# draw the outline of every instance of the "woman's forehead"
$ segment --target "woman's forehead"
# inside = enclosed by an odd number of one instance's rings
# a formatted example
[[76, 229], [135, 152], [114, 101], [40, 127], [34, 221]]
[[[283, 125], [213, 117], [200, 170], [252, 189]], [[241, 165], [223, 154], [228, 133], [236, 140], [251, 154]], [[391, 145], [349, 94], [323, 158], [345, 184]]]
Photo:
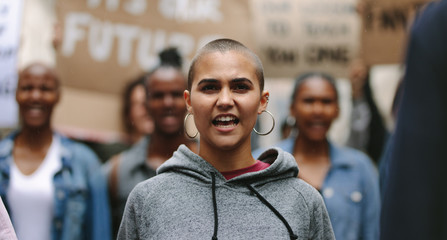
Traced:
[[23, 80], [30, 79], [41, 79], [47, 81], [53, 81], [57, 84], [58, 80], [54, 71], [54, 70], [42, 64], [32, 64], [23, 70], [19, 75], [19, 82]]
[[202, 55], [198, 60], [198, 64], [200, 64], [201, 60], [205, 59], [209, 60], [204, 62], [207, 62], [211, 60], [226, 59], [238, 58], [242, 60], [249, 61], [251, 62], [251, 60], [248, 55], [240, 51], [234, 50], [221, 51], [215, 50], [217, 51], [212, 51], [204, 53]]
[[314, 76], [304, 80], [301, 84], [297, 90], [297, 96], [302, 96], [311, 94], [311, 95], [315, 94], [328, 96], [328, 95], [336, 97], [336, 90], [332, 84], [323, 78], [318, 76]]
[[211, 52], [204, 55], [200, 58], [195, 67], [196, 77], [201, 77], [198, 75], [205, 74], [215, 73], [222, 74], [229, 74], [231, 73], [236, 74], [240, 73], [249, 74], [255, 75], [256, 71], [255, 65], [251, 59], [244, 54], [236, 51], [231, 51], [221, 52], [217, 51], [215, 52]]

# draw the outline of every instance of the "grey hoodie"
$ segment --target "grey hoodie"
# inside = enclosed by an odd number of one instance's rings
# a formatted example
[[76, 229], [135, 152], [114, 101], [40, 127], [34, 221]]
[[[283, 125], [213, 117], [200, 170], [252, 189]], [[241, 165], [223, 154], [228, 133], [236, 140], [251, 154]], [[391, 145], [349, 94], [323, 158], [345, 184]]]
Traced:
[[298, 168], [293, 156], [278, 148], [270, 149], [260, 156], [260, 160], [271, 164], [269, 168], [256, 172], [246, 173], [227, 181], [213, 166], [182, 144], [169, 160], [159, 167], [156, 176], [137, 185], [132, 191], [128, 199], [118, 235], [118, 239], [248, 239], [294, 239], [294, 235], [301, 239], [335, 239], [327, 212], [321, 196], [315, 189], [303, 181], [297, 178]]

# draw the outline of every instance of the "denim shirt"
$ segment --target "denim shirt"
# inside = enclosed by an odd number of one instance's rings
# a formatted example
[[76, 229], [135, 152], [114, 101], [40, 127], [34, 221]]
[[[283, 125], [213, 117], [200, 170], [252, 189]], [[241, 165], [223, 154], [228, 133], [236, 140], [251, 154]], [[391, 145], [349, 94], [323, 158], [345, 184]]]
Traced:
[[[110, 226], [110, 213], [106, 183], [105, 178], [100, 170], [100, 162], [94, 153], [84, 145], [75, 142], [56, 133], [61, 142], [61, 156], [62, 168], [53, 176], [54, 189], [54, 213], [51, 230], [52, 240], [109, 240], [111, 237]], [[10, 178], [10, 168], [14, 144], [14, 140], [18, 132], [14, 132], [0, 142], [0, 195], [4, 201], [5, 205], [8, 210], [7, 195]], [[9, 211], [11, 218], [14, 218], [14, 213]]]
[[[331, 165], [322, 185], [321, 192], [329, 214], [336, 239], [349, 240], [356, 240], [360, 239], [369, 240], [375, 240], [379, 239], [380, 201], [379, 187], [377, 170], [368, 156], [360, 151], [350, 148], [337, 146], [329, 142], [329, 150]], [[282, 141], [275, 145], [292, 154], [295, 141], [295, 136]], [[253, 151], [253, 155], [256, 159], [263, 151], [260, 149]]]

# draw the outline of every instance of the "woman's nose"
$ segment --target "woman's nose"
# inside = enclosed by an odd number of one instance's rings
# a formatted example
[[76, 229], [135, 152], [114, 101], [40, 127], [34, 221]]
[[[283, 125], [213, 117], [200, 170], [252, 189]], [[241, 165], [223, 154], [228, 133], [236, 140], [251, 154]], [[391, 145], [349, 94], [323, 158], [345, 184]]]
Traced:
[[31, 96], [32, 99], [38, 99], [40, 98], [42, 94], [41, 90], [40, 90], [36, 88], [34, 88], [31, 92], [30, 96]]
[[316, 114], [321, 114], [323, 112], [323, 108], [324, 108], [322, 103], [318, 102], [315, 102], [313, 105], [313, 112]]
[[173, 105], [174, 101], [174, 96], [171, 94], [166, 94], [163, 98], [163, 102], [165, 106], [169, 106]]
[[231, 91], [227, 89], [222, 89], [222, 90], [218, 96], [217, 105], [221, 107], [225, 107], [232, 106], [233, 104], [233, 97]]

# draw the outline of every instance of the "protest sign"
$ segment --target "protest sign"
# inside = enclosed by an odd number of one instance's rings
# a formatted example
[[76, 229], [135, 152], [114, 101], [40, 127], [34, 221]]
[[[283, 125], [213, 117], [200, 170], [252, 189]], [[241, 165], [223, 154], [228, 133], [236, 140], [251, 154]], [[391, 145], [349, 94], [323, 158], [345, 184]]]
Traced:
[[360, 5], [360, 12], [362, 16], [362, 40], [361, 54], [366, 63], [370, 65], [379, 64], [399, 64], [403, 62], [407, 42], [407, 34], [414, 16], [418, 9], [429, 1], [425, 0], [396, 0], [392, 1], [384, 0], [363, 0]]
[[120, 93], [124, 83], [140, 72], [149, 70], [158, 63], [158, 52], [166, 47], [175, 46], [185, 58], [186, 62], [191, 59], [197, 49], [209, 41], [219, 37], [228, 37], [237, 39], [242, 42], [249, 44], [251, 38], [249, 22], [250, 18], [248, 5], [248, 1], [229, 0], [85, 0], [59, 0], [58, 5], [58, 18], [61, 24], [63, 33], [62, 45], [57, 58], [58, 68], [60, 75], [66, 86], [92, 90], [109, 93]]
[[21, 15], [22, 17], [22, 0], [16, 0], [12, 1], [6, 0], [0, 0], [0, 113], [0, 128], [11, 128], [16, 126], [18, 121], [18, 114], [17, 105], [15, 101], [15, 92], [17, 81], [17, 55], [20, 43]]
[[121, 131], [120, 117], [121, 93], [126, 83], [139, 75], [144, 71], [149, 71], [158, 64], [158, 52], [167, 47], [177, 47], [184, 59], [185, 70], [197, 49], [211, 40], [221, 37], [235, 38], [248, 46], [252, 45], [251, 36], [249, 2], [236, 0], [59, 0], [56, 7], [58, 21], [61, 27], [62, 42], [58, 49], [57, 60], [57, 69], [66, 91], [66, 99], [62, 101], [55, 113], [55, 125], [70, 135], [78, 134], [81, 129], [88, 129], [83, 136], [75, 136], [79, 138], [96, 139]]
[[347, 73], [347, 68], [352, 59], [357, 56], [359, 44], [359, 18], [355, 10], [356, 0], [340, 0], [336, 1], [326, 0], [251, 0], [255, 33], [255, 42], [257, 50], [264, 64], [267, 77], [293, 77], [302, 72], [314, 70], [325, 71], [337, 77], [345, 77]]

